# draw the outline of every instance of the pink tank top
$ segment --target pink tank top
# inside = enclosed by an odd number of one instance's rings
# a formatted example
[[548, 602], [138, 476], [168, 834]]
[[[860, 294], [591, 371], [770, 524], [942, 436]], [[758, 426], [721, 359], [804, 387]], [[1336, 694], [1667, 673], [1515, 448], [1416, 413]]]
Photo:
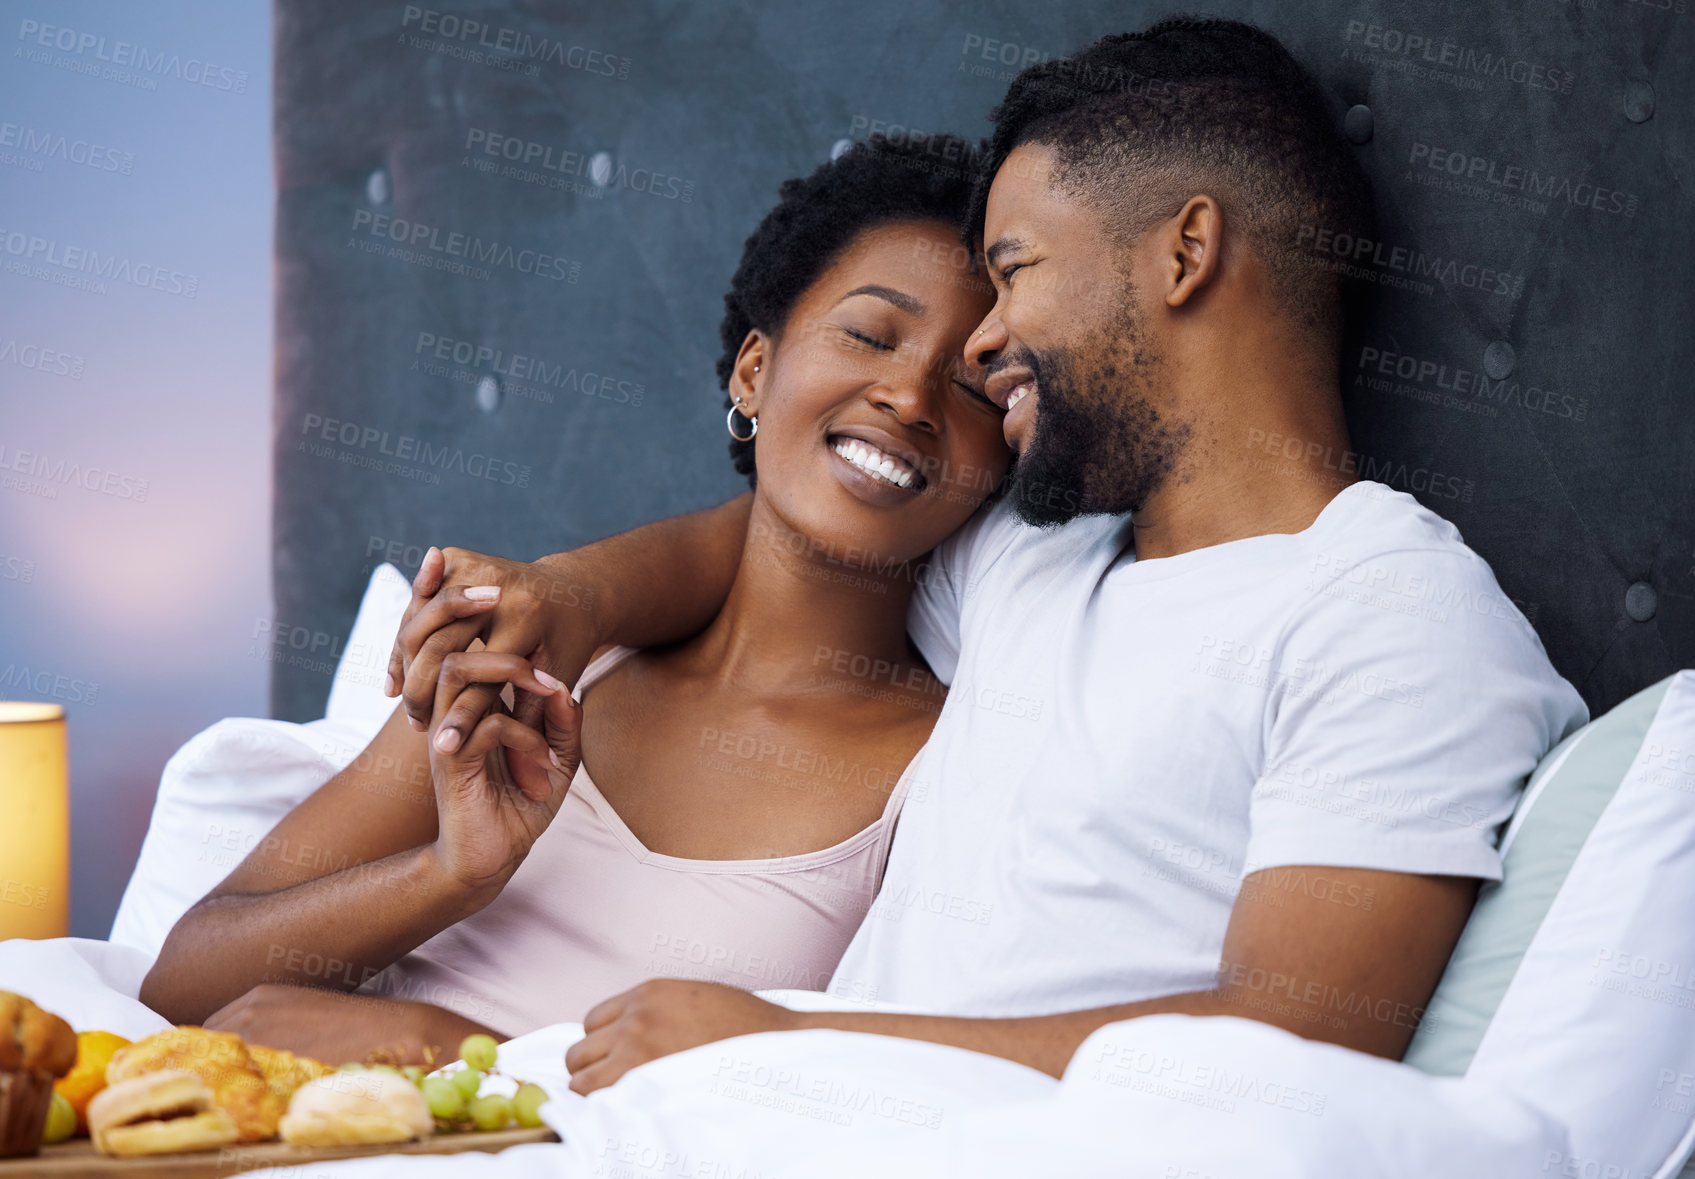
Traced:
[[[559, 811], [499, 896], [483, 909], [428, 940], [358, 987], [358, 992], [431, 1002], [513, 1037], [556, 1022], [579, 1022], [592, 1006], [651, 977], [678, 977], [716, 981], [749, 990], [780, 988], [824, 990], [879, 887], [895, 822], [921, 751], [901, 774], [878, 821], [832, 847], [800, 855], [756, 860], [696, 860], [653, 853], [643, 846], [580, 768]], [[574, 696], [578, 697], [634, 650], [618, 647], [586, 668]]]

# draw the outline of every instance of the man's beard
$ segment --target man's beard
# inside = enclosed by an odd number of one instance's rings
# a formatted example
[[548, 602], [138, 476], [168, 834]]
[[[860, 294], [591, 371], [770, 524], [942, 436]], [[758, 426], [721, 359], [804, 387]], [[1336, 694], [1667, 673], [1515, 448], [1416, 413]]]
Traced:
[[1170, 475], [1191, 434], [1187, 424], [1165, 422], [1148, 396], [1160, 359], [1147, 344], [1131, 295], [1107, 328], [1076, 348], [1049, 348], [1039, 356], [1025, 348], [1004, 357], [998, 366], [1023, 365], [1035, 376], [1036, 420], [1027, 448], [1017, 458], [1005, 488], [1020, 519], [1042, 528], [1062, 524], [1080, 515], [1116, 513], [1140, 509]]

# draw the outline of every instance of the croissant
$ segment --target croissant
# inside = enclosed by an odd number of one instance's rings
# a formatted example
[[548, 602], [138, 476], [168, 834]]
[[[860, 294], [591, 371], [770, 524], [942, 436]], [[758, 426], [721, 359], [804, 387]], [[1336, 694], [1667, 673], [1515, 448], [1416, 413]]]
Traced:
[[184, 1025], [156, 1034], [116, 1051], [107, 1067], [109, 1085], [162, 1070], [183, 1070], [201, 1079], [210, 1091], [214, 1105], [234, 1119], [241, 1142], [258, 1142], [275, 1136], [289, 1098], [275, 1089], [239, 1035], [191, 1025]]

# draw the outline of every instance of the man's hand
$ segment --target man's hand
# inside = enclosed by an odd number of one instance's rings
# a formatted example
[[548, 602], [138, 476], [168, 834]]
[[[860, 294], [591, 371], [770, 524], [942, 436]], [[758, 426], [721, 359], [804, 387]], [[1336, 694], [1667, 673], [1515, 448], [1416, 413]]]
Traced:
[[269, 983], [256, 986], [206, 1019], [203, 1025], [212, 1030], [237, 1033], [248, 1042], [289, 1051], [333, 1065], [373, 1062], [438, 1066], [455, 1058], [463, 1037], [478, 1032], [494, 1034], [492, 1030], [440, 1007], [427, 1003], [344, 993], [311, 987]]
[[[444, 550], [431, 547], [422, 562], [390, 656], [385, 692], [401, 695], [401, 706], [415, 730], [424, 731], [432, 722], [442, 661], [451, 653], [467, 650], [474, 639], [481, 637], [488, 652], [522, 657], [568, 684], [574, 684], [602, 639], [593, 613], [594, 591], [570, 577], [564, 565], [516, 562], [451, 547]], [[454, 702], [440, 725], [462, 741], [495, 706], [501, 684], [470, 684]], [[514, 715], [526, 724], [539, 725], [540, 699], [516, 686]]]
[[564, 1061], [571, 1074], [570, 1089], [583, 1095], [609, 1085], [632, 1068], [656, 1058], [715, 1041], [764, 1031], [793, 1030], [801, 1026], [796, 1013], [731, 986], [699, 981], [655, 979], [603, 1002], [588, 1012], [584, 1020], [585, 1036], [568, 1050]]

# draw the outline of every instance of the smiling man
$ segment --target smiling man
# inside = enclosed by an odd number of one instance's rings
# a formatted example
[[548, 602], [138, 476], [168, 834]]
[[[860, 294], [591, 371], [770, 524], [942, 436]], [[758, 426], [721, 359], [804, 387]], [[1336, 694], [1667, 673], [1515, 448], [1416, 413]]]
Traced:
[[[1339, 397], [1340, 277], [1299, 248], [1315, 231], [1370, 233], [1370, 189], [1316, 84], [1272, 37], [1238, 23], [1177, 20], [1026, 70], [998, 109], [975, 221], [997, 301], [967, 345], [1018, 458], [1001, 500], [938, 549], [908, 619], [913, 640], [951, 690], [903, 812], [878, 900], [837, 969], [831, 991], [904, 1009], [797, 1013], [716, 984], [656, 980], [596, 1006], [568, 1059], [575, 1089], [588, 1092], [652, 1057], [734, 1034], [826, 1026], [926, 1039], [1004, 1056], [1059, 1075], [1081, 1041], [1102, 1024], [1154, 1012], [1240, 1015], [1386, 1057], [1402, 1055], [1483, 881], [1500, 877], [1497, 833], [1539, 757], [1588, 718], [1579, 696], [1551, 667], [1534, 632], [1454, 528], [1400, 490], [1358, 477]], [[600, 550], [635, 598], [668, 551], [742, 526], [723, 510]], [[403, 629], [408, 711], [427, 709], [442, 644]], [[493, 575], [471, 554], [456, 554], [443, 594]], [[518, 629], [494, 626], [489, 643], [531, 650]], [[712, 598], [704, 574], [674, 592]], [[582, 553], [543, 568], [583, 569]]]

